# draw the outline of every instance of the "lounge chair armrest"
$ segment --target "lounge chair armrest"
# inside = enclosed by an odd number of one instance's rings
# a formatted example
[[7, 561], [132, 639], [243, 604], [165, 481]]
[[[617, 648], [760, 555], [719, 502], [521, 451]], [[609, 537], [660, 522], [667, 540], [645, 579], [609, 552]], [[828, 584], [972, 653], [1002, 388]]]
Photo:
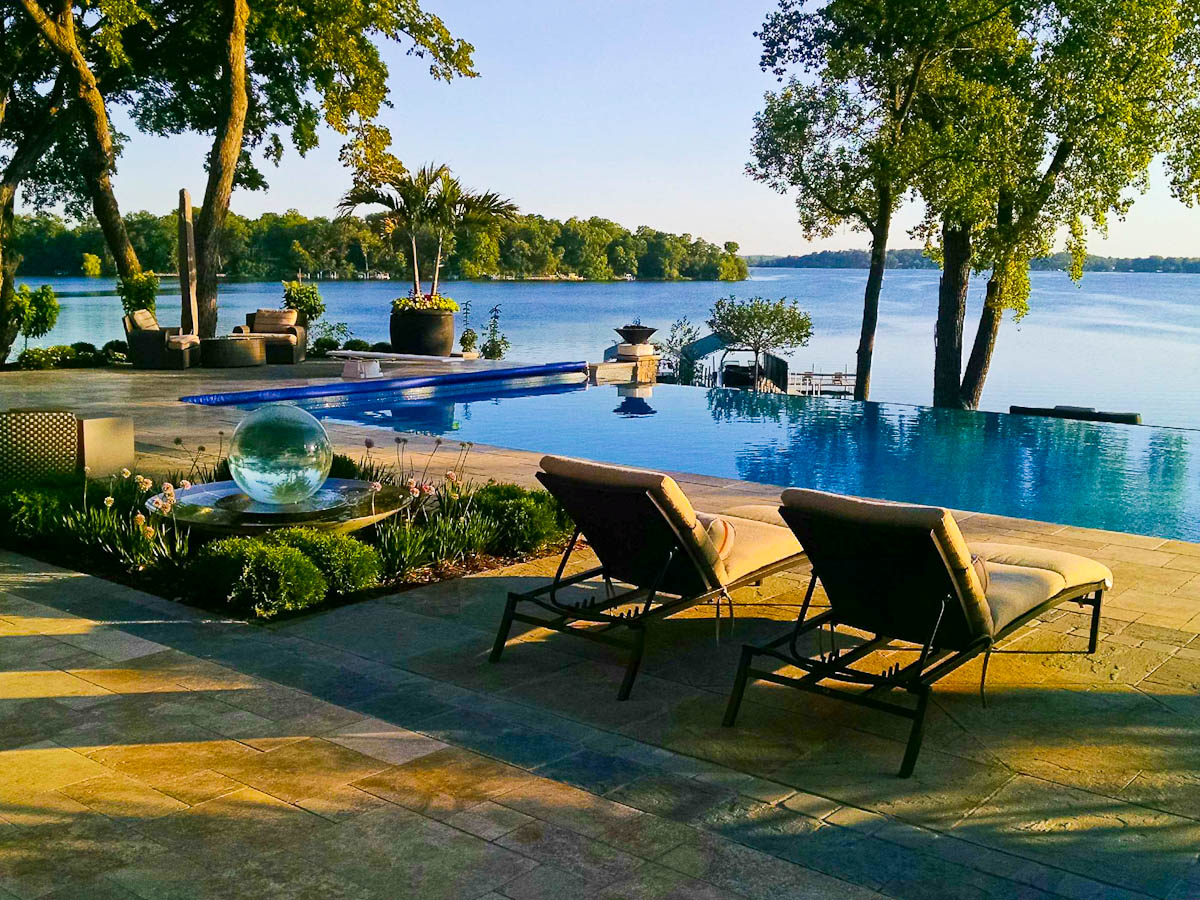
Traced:
[[246, 325], [238, 325], [233, 327], [232, 334], [251, 334], [252, 332], [250, 326]]
[[302, 345], [306, 343], [306, 331], [305, 327], [297, 325], [287, 327], [286, 333], [295, 335], [297, 339], [297, 343]]

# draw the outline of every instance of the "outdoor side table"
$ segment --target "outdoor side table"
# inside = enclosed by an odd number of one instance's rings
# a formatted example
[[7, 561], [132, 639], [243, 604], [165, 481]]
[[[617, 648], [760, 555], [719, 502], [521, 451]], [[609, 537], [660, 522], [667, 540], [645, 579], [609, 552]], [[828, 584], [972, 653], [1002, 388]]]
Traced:
[[200, 340], [201, 364], [205, 367], [222, 368], [256, 366], [265, 365], [266, 360], [264, 339], [252, 336], [224, 336]]

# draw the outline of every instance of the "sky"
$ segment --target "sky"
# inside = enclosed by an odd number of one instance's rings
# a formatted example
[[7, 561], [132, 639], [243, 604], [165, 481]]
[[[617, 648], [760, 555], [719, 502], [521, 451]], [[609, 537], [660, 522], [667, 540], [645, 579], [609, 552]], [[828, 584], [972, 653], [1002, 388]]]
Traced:
[[[474, 43], [479, 78], [435, 83], [423, 62], [394, 46], [386, 49], [394, 107], [380, 117], [392, 132], [394, 152], [409, 166], [432, 160], [447, 163], [466, 185], [510, 196], [524, 211], [560, 218], [600, 215], [632, 228], [642, 225], [740, 244], [742, 253], [785, 254], [866, 246], [866, 235], [847, 231], [818, 242], [805, 242], [791, 200], [746, 177], [753, 116], [776, 81], [758, 68], [759, 45], [753, 34], [772, 4], [769, 0], [614, 0], [601, 4], [565, 0], [425, 0], [424, 7], [442, 17], [453, 34]], [[131, 136], [115, 180], [121, 209], [163, 212], [174, 205], [179, 187], [189, 187], [197, 204], [204, 188], [203, 160], [209, 141], [200, 135], [160, 139], [140, 135], [117, 113], [113, 122]], [[350, 178], [338, 161], [339, 136], [326, 131], [320, 147], [301, 159], [292, 151], [278, 169], [267, 167], [268, 191], [235, 191], [232, 208], [245, 216], [294, 208], [307, 215], [331, 215]], [[1200, 256], [1200, 209], [1191, 210], [1172, 198], [1160, 168], [1152, 169], [1150, 192], [1138, 200], [1126, 221], [1112, 223], [1107, 238], [1093, 237], [1091, 252], [1114, 256], [1163, 255]], [[918, 218], [915, 208], [900, 213], [891, 246], [917, 246], [905, 233]]]

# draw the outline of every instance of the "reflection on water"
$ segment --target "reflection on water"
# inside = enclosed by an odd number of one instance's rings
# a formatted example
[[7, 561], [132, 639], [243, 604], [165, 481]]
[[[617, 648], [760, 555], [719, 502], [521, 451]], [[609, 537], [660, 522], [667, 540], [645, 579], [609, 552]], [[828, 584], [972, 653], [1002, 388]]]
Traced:
[[[1195, 451], [1200, 432], [944, 410], [922, 407], [656, 385], [651, 397], [622, 397], [613, 386], [465, 402], [447, 398], [416, 405], [392, 402], [312, 409], [318, 416], [394, 429], [453, 435], [458, 439], [525, 450], [578, 456], [617, 463], [943, 506], [1039, 520], [1200, 541], [1200, 468]], [[655, 415], [629, 415], [629, 400], [645, 402]]]

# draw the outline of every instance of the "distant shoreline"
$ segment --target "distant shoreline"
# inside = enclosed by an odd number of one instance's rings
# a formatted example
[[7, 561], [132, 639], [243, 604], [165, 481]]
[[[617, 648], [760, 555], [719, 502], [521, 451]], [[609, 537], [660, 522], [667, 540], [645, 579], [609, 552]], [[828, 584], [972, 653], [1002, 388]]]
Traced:
[[[748, 255], [743, 257], [749, 267], [770, 268], [848, 269], [868, 269], [870, 264], [869, 252], [865, 250], [826, 250], [807, 254], [782, 256]], [[1085, 272], [1115, 272], [1169, 274], [1200, 274], [1200, 257], [1170, 257], [1154, 256], [1129, 258], [1088, 255], [1083, 267]], [[886, 269], [936, 270], [940, 267], [919, 249], [888, 250]], [[1071, 261], [1069, 253], [1062, 252], [1031, 261], [1030, 271], [1068, 271]]]

